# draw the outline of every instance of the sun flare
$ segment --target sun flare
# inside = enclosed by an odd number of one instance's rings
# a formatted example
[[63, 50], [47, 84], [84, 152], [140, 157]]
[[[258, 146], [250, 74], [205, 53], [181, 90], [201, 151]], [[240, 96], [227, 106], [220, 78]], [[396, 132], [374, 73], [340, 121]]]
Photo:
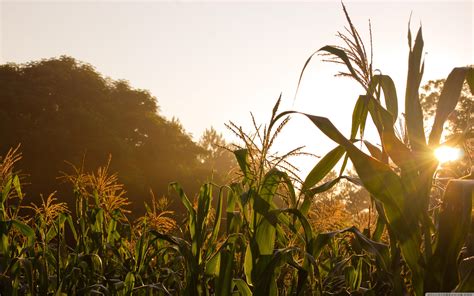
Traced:
[[453, 147], [444, 146], [437, 148], [434, 152], [435, 156], [441, 164], [442, 163], [449, 162], [457, 160], [461, 158], [463, 154], [463, 150], [459, 148]]

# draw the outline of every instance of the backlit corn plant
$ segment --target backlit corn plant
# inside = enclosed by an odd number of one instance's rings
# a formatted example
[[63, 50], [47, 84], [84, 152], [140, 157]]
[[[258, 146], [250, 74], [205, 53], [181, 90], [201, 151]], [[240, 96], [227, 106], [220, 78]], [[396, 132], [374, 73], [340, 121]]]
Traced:
[[[236, 177], [229, 185], [204, 184], [195, 196], [188, 196], [178, 183], [170, 183], [170, 190], [184, 205], [186, 219], [180, 224], [167, 208], [169, 196], [157, 200], [153, 196], [144, 216], [132, 221], [128, 218], [130, 202], [116, 175], [109, 173], [109, 164], [91, 173], [76, 167], [62, 178], [72, 185], [76, 204], [69, 209], [53, 193], [38, 204], [25, 205], [19, 176], [14, 167], [21, 158], [17, 148], [9, 151], [0, 161], [0, 295], [395, 295], [422, 294], [427, 291], [473, 291], [474, 275], [472, 216], [472, 180], [453, 181], [446, 187], [441, 208], [430, 208], [430, 200], [437, 163], [432, 151], [439, 146], [444, 122], [455, 107], [464, 81], [474, 90], [474, 70], [470, 68], [454, 68], [444, 84], [430, 135], [426, 138], [418, 92], [424, 66], [422, 60], [423, 42], [420, 28], [413, 44], [410, 31], [408, 35], [410, 48], [404, 118], [407, 133], [397, 133], [395, 126], [399, 112], [397, 92], [391, 77], [373, 72], [372, 59], [344, 8], [349, 25], [348, 35], [339, 33], [345, 47], [326, 46], [321, 49], [331, 60], [346, 66], [347, 71], [338, 74], [354, 78], [365, 90], [358, 98], [353, 111], [351, 134], [346, 139], [327, 118], [305, 114], [325, 135], [339, 145], [321, 158], [305, 179], [301, 181], [287, 157], [303, 153], [299, 147], [281, 156], [272, 153], [270, 148], [294, 111], [278, 113], [280, 98], [273, 108], [269, 123], [262, 128], [253, 120], [255, 133], [248, 134], [231, 122], [228, 127], [243, 141], [234, 152], [238, 165]], [[368, 189], [377, 212], [376, 226], [360, 231], [354, 226], [330, 232], [314, 229], [326, 215], [313, 216], [318, 194], [334, 187], [342, 178]], [[374, 122], [380, 137], [380, 147], [362, 139], [368, 117]], [[355, 167], [358, 177], [342, 175], [349, 158]], [[329, 180], [331, 171], [341, 159], [345, 159], [339, 175]], [[462, 141], [468, 133], [453, 136], [450, 144]], [[364, 142], [370, 155], [357, 148], [355, 142]]]
[[[350, 137], [346, 138], [327, 118], [308, 114], [303, 114], [329, 138], [336, 142], [339, 146], [327, 154], [310, 174], [302, 186], [308, 200], [320, 187], [312, 187], [322, 178], [320, 168], [324, 165], [330, 170], [344, 155], [351, 160], [362, 184], [374, 198], [378, 212], [377, 228], [370, 234], [372, 239], [379, 240], [384, 229], [388, 231], [390, 239], [390, 253], [386, 252], [384, 258], [387, 270], [391, 273], [392, 293], [399, 296], [409, 292], [419, 296], [428, 291], [473, 291], [473, 265], [472, 254], [463, 254], [459, 257], [461, 249], [466, 241], [471, 222], [472, 200], [472, 181], [453, 183], [445, 193], [441, 211], [430, 209], [430, 194], [434, 175], [439, 165], [432, 152], [439, 146], [444, 123], [456, 106], [464, 81], [474, 92], [474, 69], [469, 67], [454, 68], [447, 78], [440, 97], [431, 131], [427, 137], [423, 123], [423, 116], [418, 92], [424, 68], [422, 32], [420, 28], [413, 43], [410, 29], [408, 33], [409, 53], [404, 118], [407, 134], [407, 141], [398, 137], [394, 126], [398, 115], [398, 98], [396, 88], [390, 76], [381, 74], [373, 74], [371, 62], [367, 57], [362, 41], [346, 13], [350, 36], [339, 35], [349, 47], [325, 46], [311, 56], [303, 67], [302, 75], [311, 57], [318, 52], [327, 53], [348, 69], [342, 75], [354, 78], [367, 92], [359, 96], [354, 107]], [[380, 138], [381, 149], [367, 141], [363, 141], [371, 155], [365, 153], [354, 145], [358, 134], [363, 135], [366, 122], [369, 115], [376, 127]], [[277, 115], [281, 118], [297, 112], [289, 111]], [[465, 134], [458, 134], [455, 139], [462, 142]], [[324, 185], [333, 186], [339, 178]], [[400, 276], [404, 271], [407, 277]], [[464, 270], [457, 270], [462, 265]]]
[[10, 149], [6, 155], [0, 159], [0, 247], [0, 280], [1, 292], [7, 295], [17, 295], [33, 291], [33, 268], [32, 257], [34, 253], [33, 247], [35, 242], [35, 232], [19, 215], [24, 196], [21, 190], [19, 175], [14, 170], [15, 163], [21, 159], [21, 155], [18, 151], [19, 147], [15, 149]]

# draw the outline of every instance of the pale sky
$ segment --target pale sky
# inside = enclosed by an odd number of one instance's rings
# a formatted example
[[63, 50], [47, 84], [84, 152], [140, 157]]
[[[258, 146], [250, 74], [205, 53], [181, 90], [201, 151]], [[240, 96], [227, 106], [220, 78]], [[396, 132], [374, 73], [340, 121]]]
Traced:
[[[337, 31], [342, 31], [346, 24], [340, 1], [275, 2], [271, 1], [249, 2], [218, 2], [158, 1], [134, 2], [88, 1], [82, 2], [0, 1], [0, 63], [13, 62], [20, 63], [63, 55], [68, 55], [93, 65], [100, 73], [111, 78], [128, 80], [133, 87], [147, 89], [157, 98], [163, 116], [177, 117], [197, 141], [205, 129], [211, 126], [229, 136], [223, 124], [230, 120], [249, 129], [251, 123], [249, 112], [253, 112], [259, 122], [266, 122], [277, 97], [283, 92], [282, 110], [295, 109], [330, 118], [343, 133], [349, 135], [352, 109], [361, 90], [355, 83], [347, 79], [332, 77], [340, 67], [321, 62], [321, 58], [315, 58], [307, 69], [297, 99], [293, 102], [297, 81], [303, 64], [312, 52], [327, 44], [342, 44], [335, 36]], [[422, 23], [425, 43], [426, 60], [424, 80], [445, 78], [453, 67], [474, 64], [473, 1], [414, 1], [385, 2], [345, 1], [353, 22], [368, 45], [368, 19], [372, 24], [374, 51], [374, 67], [393, 77], [397, 88], [399, 101], [403, 101], [406, 76], [408, 47], [407, 31], [410, 14], [413, 36]], [[335, 146], [305, 119], [294, 117], [277, 145], [278, 149], [284, 151], [300, 145], [307, 145], [310, 152], [321, 155]], [[299, 162], [305, 171], [318, 160], [304, 160]]]

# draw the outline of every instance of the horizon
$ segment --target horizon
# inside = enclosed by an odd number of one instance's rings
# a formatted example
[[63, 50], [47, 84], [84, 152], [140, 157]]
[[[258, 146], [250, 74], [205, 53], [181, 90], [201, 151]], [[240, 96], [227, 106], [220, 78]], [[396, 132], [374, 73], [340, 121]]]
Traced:
[[[133, 88], [147, 89], [156, 97], [162, 117], [177, 117], [196, 142], [207, 128], [213, 127], [229, 141], [234, 141], [231, 133], [225, 129], [224, 123], [231, 121], [251, 131], [250, 111], [254, 114], [258, 123], [265, 123], [278, 96], [282, 93], [281, 111], [292, 109], [327, 117], [346, 135], [350, 130], [351, 111], [362, 89], [348, 79], [333, 77], [343, 67], [321, 62], [321, 57], [315, 57], [308, 66], [301, 82], [298, 97], [294, 97], [299, 75], [304, 63], [311, 53], [327, 44], [342, 44], [334, 35], [343, 30], [346, 23], [340, 3], [322, 2], [289, 3], [251, 2], [169, 2], [113, 3], [109, 2], [59, 3], [4, 1], [0, 4], [1, 25], [0, 36], [1, 45], [0, 62], [25, 63], [29, 61], [68, 55], [94, 66], [99, 73], [115, 80], [126, 79]], [[430, 80], [446, 77], [453, 67], [474, 64], [473, 1], [455, 2], [383, 2], [371, 3], [348, 0], [345, 4], [351, 18], [369, 49], [368, 20], [371, 19], [374, 53], [374, 67], [391, 76], [396, 84], [402, 111], [408, 50], [406, 34], [410, 17], [412, 35], [416, 34], [419, 24], [423, 24], [426, 68], [422, 84]], [[301, 145], [307, 145], [307, 151], [321, 156], [336, 145], [331, 140], [319, 137], [321, 133], [305, 119], [294, 115], [283, 134], [284, 142], [277, 142], [276, 149], [284, 152]], [[306, 173], [313, 165], [302, 159], [297, 165]], [[449, 19], [440, 30], [437, 26], [442, 17]], [[463, 46], [451, 46], [459, 40], [468, 40]], [[368, 129], [367, 134], [369, 138], [375, 134]]]

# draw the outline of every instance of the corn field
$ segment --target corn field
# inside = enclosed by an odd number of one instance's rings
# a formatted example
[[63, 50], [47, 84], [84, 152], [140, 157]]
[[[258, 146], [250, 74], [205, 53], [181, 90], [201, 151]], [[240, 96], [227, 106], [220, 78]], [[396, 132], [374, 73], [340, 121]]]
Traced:
[[[348, 35], [338, 34], [346, 46], [324, 46], [318, 52], [346, 68], [340, 74], [354, 79], [366, 90], [355, 101], [350, 137], [345, 137], [327, 118], [293, 111], [279, 112], [279, 99], [273, 109], [270, 122], [254, 136], [247, 135], [235, 124], [228, 125], [243, 141], [243, 145], [233, 151], [239, 167], [235, 179], [227, 185], [203, 184], [196, 196], [190, 197], [178, 183], [170, 183], [170, 192], [181, 201], [187, 212], [184, 221], [179, 221], [167, 207], [167, 199], [153, 197], [144, 216], [131, 221], [127, 207], [130, 203], [115, 174], [110, 174], [107, 165], [93, 172], [74, 167], [73, 173], [64, 175], [62, 179], [70, 184], [75, 197], [75, 206], [69, 207], [53, 194], [42, 198], [42, 204], [25, 204], [20, 177], [14, 164], [21, 159], [20, 150], [12, 149], [0, 161], [0, 295], [422, 295], [426, 292], [474, 291], [473, 184], [472, 176], [448, 182], [440, 205], [431, 206], [430, 199], [438, 163], [433, 154], [434, 149], [446, 143], [440, 143], [444, 123], [455, 107], [464, 82], [474, 91], [474, 69], [467, 67], [454, 68], [447, 78], [429, 135], [425, 134], [418, 92], [424, 68], [422, 30], [418, 31], [414, 41], [409, 31], [409, 55], [404, 116], [407, 136], [401, 137], [396, 128], [399, 111], [397, 91], [390, 75], [374, 74], [371, 60], [357, 31], [346, 14], [349, 24]], [[318, 232], [308, 218], [312, 202], [320, 194], [345, 179], [365, 188], [370, 194], [377, 216], [374, 228], [359, 229], [355, 226], [329, 232]], [[304, 180], [299, 180], [286, 157], [301, 151], [297, 149], [282, 157], [275, 157], [269, 151], [274, 139], [291, 116], [306, 116], [314, 126], [336, 143], [337, 147], [322, 157]], [[380, 146], [363, 139], [367, 119], [373, 121], [380, 137]], [[342, 160], [343, 166], [336, 178], [324, 183], [319, 182]], [[451, 137], [449, 145], [461, 144], [470, 134], [466, 132]], [[357, 172], [357, 177], [343, 175], [349, 159]], [[358, 145], [359, 141], [367, 148], [368, 155]], [[312, 55], [303, 67], [303, 75]]]

